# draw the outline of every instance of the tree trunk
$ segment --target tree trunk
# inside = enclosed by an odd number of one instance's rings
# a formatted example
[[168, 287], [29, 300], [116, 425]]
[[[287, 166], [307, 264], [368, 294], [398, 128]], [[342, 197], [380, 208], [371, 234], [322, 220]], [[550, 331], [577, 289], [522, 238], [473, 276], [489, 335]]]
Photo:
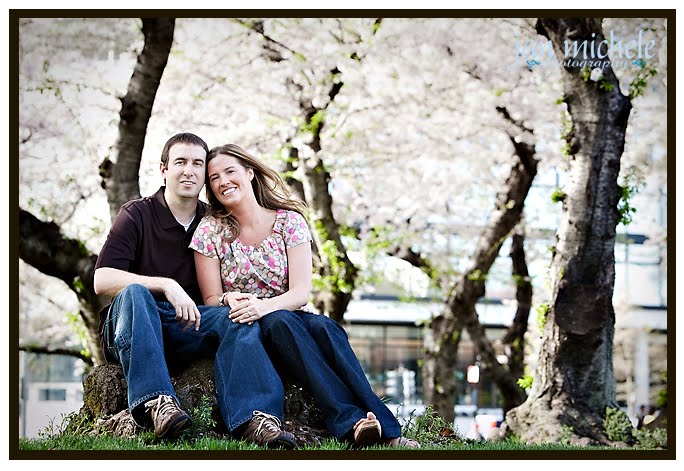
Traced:
[[[601, 89], [598, 82], [587, 81], [581, 77], [579, 67], [566, 67], [563, 76], [567, 107], [573, 121], [569, 158], [570, 170], [566, 196], [563, 202], [563, 218], [557, 234], [557, 243], [552, 261], [552, 297], [542, 335], [542, 344], [531, 392], [526, 402], [507, 414], [506, 420], [511, 430], [526, 442], [557, 442], [562, 429], [574, 431], [573, 439], [584, 437], [595, 443], [608, 443], [602, 425], [607, 407], [616, 407], [612, 354], [615, 318], [612, 302], [614, 282], [614, 247], [618, 213], [619, 189], [617, 182], [626, 129], [631, 103], [620, 91], [618, 82], [611, 68], [603, 69], [605, 83], [614, 86], [612, 90]], [[603, 42], [601, 19], [542, 19], [538, 21], [538, 31], [550, 38], [560, 59], [565, 61], [565, 41]]]
[[[495, 209], [471, 259], [470, 266], [452, 289], [441, 314], [429, 323], [429, 340], [426, 344], [423, 367], [424, 393], [439, 415], [450, 421], [454, 419], [455, 385], [454, 370], [462, 328], [466, 328], [476, 351], [480, 358], [480, 364], [491, 376], [508, 402], [518, 404], [524, 400], [524, 394], [517, 384], [516, 380], [498, 361], [492, 345], [486, 337], [475, 310], [475, 304], [485, 293], [486, 275], [497, 257], [503, 243], [520, 221], [525, 200], [537, 171], [537, 161], [534, 157], [535, 151], [534, 145], [527, 142], [531, 134], [530, 130], [524, 130], [524, 139], [516, 139], [516, 133], [508, 132], [515, 150], [514, 161], [503, 191], [498, 194]], [[505, 109], [498, 109], [508, 123], [520, 129], [521, 124], [513, 122]]]
[[303, 186], [307, 202], [311, 210], [311, 219], [314, 226], [312, 234], [317, 250], [316, 258], [319, 262], [316, 268], [325, 288], [316, 290], [315, 303], [318, 310], [332, 319], [341, 322], [348, 305], [351, 300], [358, 270], [348, 257], [346, 248], [342, 242], [340, 232], [340, 227], [336, 220], [332, 211], [333, 201], [329, 191], [330, 175], [318, 153], [321, 147], [313, 148], [315, 153], [306, 157], [300, 157], [300, 164], [303, 169]]
[[[513, 321], [502, 340], [508, 360], [508, 371], [513, 378], [521, 378], [524, 374], [524, 353], [525, 341], [524, 336], [528, 328], [529, 315], [532, 303], [533, 291], [525, 258], [524, 243], [524, 225], [521, 221], [513, 235], [510, 255], [512, 263], [512, 272], [516, 287], [516, 313]], [[513, 407], [519, 405], [522, 401], [512, 404], [504, 399], [504, 414]]]
[[102, 186], [106, 189], [110, 208], [110, 214], [112, 221], [123, 203], [140, 197], [139, 182], [139, 170], [146, 133], [156, 94], [167, 62], [173, 39], [175, 18], [142, 18], [142, 26], [145, 42], [131, 77], [126, 95], [122, 99], [117, 141], [115, 145], [113, 160], [106, 159], [101, 165]]
[[311, 135], [308, 139], [303, 139], [306, 147], [302, 150], [290, 145], [289, 163], [290, 169], [294, 169], [294, 162], [302, 171], [301, 187], [297, 184], [294, 191], [302, 191], [306, 202], [311, 211], [310, 218], [313, 224], [312, 231], [315, 267], [320, 282], [318, 287], [314, 286], [314, 303], [318, 311], [336, 321], [341, 322], [352, 295], [358, 271], [349, 258], [340, 234], [340, 226], [336, 220], [332, 210], [333, 203], [329, 188], [331, 176], [320, 156], [321, 146], [321, 132], [325, 124], [325, 111], [334, 100], [342, 86], [341, 80], [336, 80], [342, 73], [336, 69], [330, 72], [332, 77], [328, 94], [329, 100], [322, 108], [315, 107], [310, 99], [305, 97], [301, 86], [293, 84], [298, 90], [301, 116], [304, 123], [297, 132]]
[[[106, 188], [112, 220], [124, 202], [139, 197], [139, 169], [147, 126], [162, 73], [167, 62], [174, 31], [174, 19], [144, 19], [142, 21], [145, 44], [130, 80], [127, 94], [122, 100], [115, 164], [107, 158], [100, 166], [102, 186]], [[64, 237], [55, 223], [42, 222], [30, 213], [20, 208], [20, 258], [45, 274], [63, 280], [77, 295], [81, 306], [80, 313], [88, 333], [87, 346], [96, 365], [104, 363], [104, 355], [100, 348], [98, 332], [100, 310], [107, 304], [108, 298], [96, 296], [94, 292], [93, 277], [97, 255], [89, 252], [81, 242]]]
[[[84, 376], [83, 387], [83, 405], [78, 414], [81, 420], [73, 420], [76, 427], [85, 425], [86, 429], [77, 430], [82, 434], [107, 434], [132, 438], [146, 431], [134, 423], [128, 409], [127, 386], [123, 371], [120, 365], [108, 364], [93, 368]], [[182, 408], [192, 416], [195, 422], [188, 433], [195, 437], [205, 433], [215, 437], [227, 436], [228, 432], [222, 418], [217, 404], [214, 380], [214, 360], [205, 358], [193, 361], [185, 369], [171, 370], [171, 382]], [[316, 405], [310, 393], [286, 376], [283, 380], [284, 390], [284, 429], [293, 433], [298, 443], [303, 446], [320, 446], [323, 441], [330, 438], [330, 434], [325, 427], [324, 415]]]
[[[431, 405], [436, 413], [450, 424], [454, 421], [455, 415], [454, 408], [457, 383], [455, 373], [455, 365], [464, 325], [462, 317], [454, 318], [450, 310], [445, 305], [439, 315], [431, 319], [430, 323], [424, 330], [423, 364], [421, 369], [423, 384], [423, 395], [425, 404]], [[448, 330], [452, 333], [446, 340], [437, 335]], [[449, 323], [449, 327], [444, 326]]]
[[[303, 198], [311, 210], [312, 233], [313, 241], [312, 248], [315, 273], [313, 294], [316, 310], [338, 322], [342, 321], [355, 287], [358, 270], [348, 257], [346, 248], [341, 239], [341, 229], [332, 212], [332, 197], [329, 192], [330, 174], [320, 156], [321, 146], [321, 131], [325, 124], [325, 112], [334, 101], [344, 84], [341, 71], [336, 67], [329, 72], [329, 77], [326, 82], [328, 100], [322, 106], [315, 106], [311, 97], [314, 93], [293, 81], [289, 84], [296, 95], [299, 103], [299, 118], [303, 124], [296, 130], [295, 135], [304, 137], [302, 149], [292, 146], [293, 138], [288, 140], [289, 159], [285, 170], [290, 171], [302, 168], [302, 181], [298, 182], [292, 178], [287, 179], [295, 194]], [[293, 52], [291, 48], [279, 42], [265, 33], [263, 21], [248, 22], [237, 19], [242, 25], [260, 35], [264, 41], [263, 48], [265, 58], [274, 62], [286, 60], [281, 51]], [[377, 32], [383, 20], [379, 17], [373, 26], [373, 35]], [[349, 55], [360, 61], [364, 59], [353, 50]]]
[[102, 364], [105, 360], [98, 341], [99, 312], [108, 302], [108, 298], [95, 296], [93, 285], [93, 276], [97, 255], [93, 254], [79, 241], [67, 238], [62, 235], [58, 226], [52, 222], [48, 223], [41, 221], [27, 211], [19, 209], [19, 254], [21, 259], [48, 276], [53, 276], [65, 282], [77, 296], [80, 304], [80, 315], [84, 322], [87, 333], [87, 346], [91, 354], [92, 361], [96, 364]]

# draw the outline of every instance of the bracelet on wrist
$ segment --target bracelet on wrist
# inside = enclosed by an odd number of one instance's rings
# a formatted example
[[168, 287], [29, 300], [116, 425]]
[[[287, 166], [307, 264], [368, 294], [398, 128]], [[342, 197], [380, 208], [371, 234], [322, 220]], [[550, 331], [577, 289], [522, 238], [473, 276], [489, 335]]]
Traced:
[[224, 301], [225, 295], [228, 293], [224, 292], [219, 298], [219, 306], [225, 307]]

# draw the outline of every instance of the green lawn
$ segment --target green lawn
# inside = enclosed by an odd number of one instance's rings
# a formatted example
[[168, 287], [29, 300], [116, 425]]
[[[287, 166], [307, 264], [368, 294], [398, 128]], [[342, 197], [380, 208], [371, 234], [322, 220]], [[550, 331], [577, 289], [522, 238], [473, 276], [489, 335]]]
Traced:
[[[523, 443], [515, 437], [494, 441], [466, 440], [450, 429], [450, 424], [441, 418], [430, 407], [423, 416], [410, 418], [409, 423], [403, 426], [403, 435], [416, 440], [422, 445], [421, 449], [393, 449], [379, 446], [361, 450], [351, 449], [349, 445], [332, 439], [324, 440], [320, 445], [303, 447], [296, 450], [270, 450], [239, 440], [235, 440], [212, 431], [215, 424], [211, 416], [211, 408], [199, 408], [193, 410], [193, 425], [175, 440], [158, 440], [152, 430], [146, 430], [132, 438], [115, 437], [98, 429], [89, 418], [73, 414], [65, 420], [62, 427], [45, 429], [38, 439], [19, 439], [10, 453], [10, 458], [42, 459], [78, 458], [95, 459], [154, 459], [172, 457], [178, 459], [212, 458], [217, 459], [397, 459], [557, 459], [674, 459], [674, 449], [667, 449], [667, 432], [663, 429], [652, 431], [630, 431], [636, 439], [632, 447], [576, 446], [560, 443], [533, 445]], [[606, 423], [616, 442], [624, 440], [632, 424], [610, 414]]]
[[224, 459], [245, 459], [262, 458], [285, 459], [374, 459], [424, 459], [428, 458], [449, 459], [528, 459], [532, 458], [553, 459], [586, 459], [607, 458], [612, 459], [667, 458], [667, 450], [620, 449], [608, 447], [579, 447], [559, 444], [527, 445], [511, 440], [488, 442], [448, 439], [433, 443], [424, 442], [421, 450], [395, 449], [373, 447], [362, 450], [354, 450], [337, 441], [329, 440], [316, 447], [306, 447], [296, 450], [269, 450], [237, 440], [214, 438], [182, 439], [162, 441], [156, 440], [152, 433], [145, 433], [134, 439], [98, 436], [66, 435], [35, 439], [20, 439], [16, 458], [60, 458], [111, 459], [115, 458], [136, 459], [162, 458], [191, 459], [201, 458]]

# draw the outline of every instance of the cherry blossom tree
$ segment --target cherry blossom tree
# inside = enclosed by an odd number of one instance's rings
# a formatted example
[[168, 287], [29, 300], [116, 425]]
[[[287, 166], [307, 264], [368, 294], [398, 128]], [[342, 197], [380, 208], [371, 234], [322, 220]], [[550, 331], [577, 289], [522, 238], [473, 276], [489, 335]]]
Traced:
[[613, 303], [616, 227], [627, 214], [620, 210], [619, 202], [624, 193], [618, 182], [629, 117], [636, 92], [631, 89], [629, 95], [623, 94], [619, 81], [612, 67], [599, 66], [592, 71], [582, 64], [582, 56], [577, 49], [568, 53], [567, 43], [600, 43], [606, 38], [601, 19], [543, 18], [538, 21], [538, 31], [549, 38], [559, 59], [568, 61], [563, 68], [564, 98], [571, 121], [564, 133], [567, 146], [569, 172], [566, 190], [562, 197], [563, 218], [559, 227], [551, 265], [552, 296], [545, 317], [541, 347], [531, 392], [525, 403], [507, 413], [506, 420], [512, 430], [527, 442], [558, 441], [564, 427], [572, 432], [572, 440], [588, 439], [594, 443], [611, 443], [603, 427], [608, 408], [617, 408], [613, 367], [613, 346], [615, 319]]
[[[401, 293], [442, 299], [443, 306], [424, 331], [430, 333], [425, 361], [426, 389], [446, 417], [453, 413], [453, 391], [448, 388], [458, 344], [437, 346], [436, 338], [457, 340], [465, 328], [501, 390], [509, 389], [510, 405], [525, 398], [514, 383], [521, 371], [520, 337], [525, 335], [530, 305], [550, 299], [552, 290], [524, 269], [550, 263], [550, 255], [535, 242], [564, 214], [545, 187], [523, 189], [532, 181], [563, 182], [573, 172], [563, 153], [568, 100], [561, 67], [527, 67], [519, 51], [537, 41], [536, 19], [494, 18], [182, 18], [169, 22], [131, 19], [20, 19], [20, 173], [19, 177], [21, 312], [79, 312], [89, 334], [87, 344], [96, 363], [100, 361], [96, 340], [97, 310], [106, 303], [91, 292], [91, 269], [117, 205], [126, 199], [153, 193], [162, 181], [158, 173], [159, 151], [169, 135], [182, 130], [198, 133], [211, 147], [233, 141], [280, 169], [292, 188], [311, 208], [320, 281], [316, 294], [323, 311], [340, 320], [355, 291], [376, 289], [371, 275], [386, 255], [402, 258], [425, 274], [421, 290], [407, 293], [396, 279]], [[638, 178], [643, 189], [663, 187], [666, 159], [656, 149], [664, 147], [666, 125], [660, 120], [665, 106], [664, 59], [659, 62], [655, 79], [633, 69], [619, 76], [623, 90], [641, 87], [642, 94], [635, 98], [627, 127], [619, 179]], [[493, 352], [501, 346], [487, 339], [472, 304], [486, 294], [517, 301], [510, 308], [516, 319], [506, 340], [509, 362], [500, 365]], [[623, 35], [653, 27], [662, 55], [666, 45], [662, 24], [652, 19], [605, 19], [603, 28]], [[38, 344], [41, 337], [26, 323], [20, 335], [25, 343]], [[494, 249], [515, 252], [516, 261], [504, 262], [505, 257], [491, 257]], [[522, 185], [511, 200], [511, 176], [517, 174]], [[45, 296], [40, 286], [49, 286], [49, 304], [31, 301]], [[510, 209], [518, 213], [503, 226], [496, 225]], [[154, 72], [136, 75], [143, 66], [155, 63]], [[457, 300], [466, 298], [470, 308], [457, 310]], [[139, 77], [150, 79], [151, 87], [135, 84]], [[156, 49], [155, 61], [138, 61]], [[664, 245], [664, 234], [651, 235]], [[336, 272], [331, 260], [343, 261]], [[514, 282], [528, 277], [529, 285]]]

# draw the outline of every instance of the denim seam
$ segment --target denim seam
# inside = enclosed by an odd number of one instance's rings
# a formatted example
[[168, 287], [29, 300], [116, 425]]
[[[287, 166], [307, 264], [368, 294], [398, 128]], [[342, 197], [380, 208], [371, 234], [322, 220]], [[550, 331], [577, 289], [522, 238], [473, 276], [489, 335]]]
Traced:
[[252, 417], [252, 415], [248, 415], [246, 418], [237, 420], [237, 423], [233, 425], [232, 422], [229, 426], [231, 433], [236, 430], [242, 425], [250, 421]]
[[131, 348], [130, 349], [130, 344], [127, 338], [123, 336], [117, 336], [116, 335], [115, 340], [117, 351], [118, 354], [118, 350], [123, 349], [127, 352], [126, 353], [130, 354]]

